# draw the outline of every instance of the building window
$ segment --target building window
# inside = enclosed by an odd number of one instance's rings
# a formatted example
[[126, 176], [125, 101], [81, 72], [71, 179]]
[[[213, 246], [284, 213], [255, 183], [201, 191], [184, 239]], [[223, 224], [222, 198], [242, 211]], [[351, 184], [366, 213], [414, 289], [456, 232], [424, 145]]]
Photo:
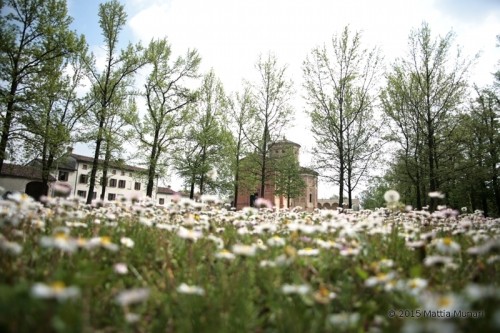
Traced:
[[309, 196], [309, 202], [312, 203], [312, 193], [310, 193]]
[[82, 167], [83, 170], [87, 170], [88, 166], [87, 164], [83, 164]]
[[104, 177], [101, 177], [100, 180], [99, 184], [102, 186], [105, 182]]
[[139, 182], [135, 182], [134, 189], [137, 190], [141, 190], [141, 183]]
[[84, 174], [81, 174], [79, 177], [79, 183], [82, 184], [87, 184], [88, 180], [88, 175]]
[[59, 171], [58, 178], [59, 181], [68, 181], [68, 179], [69, 173], [66, 171]]
[[122, 170], [121, 173], [122, 176], [125, 176], [125, 171]]
[[93, 192], [93, 196], [92, 196], [94, 200], [97, 198], [97, 192]]
[[114, 201], [116, 198], [116, 194], [112, 193], [108, 193], [108, 201]]
[[129, 177], [132, 177], [132, 173], [130, 171], [129, 173]]
[[86, 198], [86, 191], [78, 190], [77, 193], [78, 196], [84, 198]]
[[163, 198], [159, 198], [159, 203], [160, 205], [164, 205], [165, 201], [165, 199]]
[[117, 185], [117, 180], [115, 179], [110, 179], [109, 184], [110, 187], [116, 187]]
[[118, 187], [121, 188], [125, 188], [126, 186], [126, 181], [124, 180], [119, 180], [118, 183]]
[[112, 169], [112, 174], [115, 175], [116, 175], [116, 169]]

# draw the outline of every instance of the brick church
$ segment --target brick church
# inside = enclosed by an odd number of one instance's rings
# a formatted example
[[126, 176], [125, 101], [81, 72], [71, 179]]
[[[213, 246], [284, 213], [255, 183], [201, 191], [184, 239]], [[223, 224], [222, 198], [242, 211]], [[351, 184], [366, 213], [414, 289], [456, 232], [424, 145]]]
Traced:
[[[311, 211], [317, 207], [318, 199], [318, 173], [311, 169], [304, 167], [300, 167], [300, 174], [306, 185], [301, 195], [290, 200], [290, 207], [294, 207], [299, 206], [308, 211]], [[300, 145], [294, 142], [284, 139], [271, 144], [269, 153], [270, 159], [274, 158], [278, 159], [291, 149], [297, 162], [299, 158]], [[271, 173], [265, 185], [264, 198], [270, 201], [275, 207], [282, 208], [287, 208], [287, 200], [286, 196], [276, 194], [274, 181]], [[252, 206], [256, 198], [260, 197], [260, 186], [256, 186], [255, 190], [250, 190], [246, 189], [242, 186], [239, 187], [236, 209], [241, 209], [245, 207]], [[244, 178], [246, 171], [240, 168], [240, 179]]]

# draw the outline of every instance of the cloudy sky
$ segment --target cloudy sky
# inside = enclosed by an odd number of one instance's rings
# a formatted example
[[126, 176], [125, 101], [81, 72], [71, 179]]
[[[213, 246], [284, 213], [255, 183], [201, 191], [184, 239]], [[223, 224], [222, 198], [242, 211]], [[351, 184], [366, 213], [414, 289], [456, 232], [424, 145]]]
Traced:
[[[339, 34], [347, 24], [353, 30], [363, 31], [363, 44], [367, 47], [379, 46], [387, 67], [396, 57], [404, 57], [408, 49], [407, 42], [410, 31], [419, 27], [423, 21], [428, 22], [435, 36], [444, 35], [451, 30], [456, 34], [456, 43], [461, 46], [465, 54], [471, 57], [480, 52], [480, 57], [471, 74], [471, 80], [481, 86], [491, 83], [491, 72], [499, 68], [500, 47], [496, 47], [496, 35], [500, 35], [500, 1], [496, 0], [176, 0], [122, 0], [128, 15], [128, 21], [121, 38], [124, 44], [129, 41], [147, 43], [153, 38], [167, 37], [172, 46], [174, 54], [183, 54], [189, 48], [197, 48], [202, 58], [202, 73], [213, 68], [228, 93], [240, 90], [242, 79], [253, 81], [257, 74], [254, 66], [260, 54], [274, 53], [281, 64], [287, 64], [289, 77], [294, 81], [296, 93], [294, 104], [296, 111], [294, 125], [287, 133], [287, 138], [302, 145], [301, 164], [310, 164], [311, 156], [307, 153], [315, 143], [307, 130], [309, 122], [304, 115], [301, 86], [302, 82], [302, 63], [312, 48], [329, 42], [333, 34]], [[70, 14], [74, 19], [73, 28], [85, 35], [93, 51], [98, 55], [101, 51], [102, 39], [98, 24], [98, 0], [68, 0]], [[333, 194], [331, 186], [320, 184], [320, 197], [327, 197]], [[173, 178], [172, 184], [177, 187], [181, 184]], [[77, 146], [76, 153], [87, 153]]]

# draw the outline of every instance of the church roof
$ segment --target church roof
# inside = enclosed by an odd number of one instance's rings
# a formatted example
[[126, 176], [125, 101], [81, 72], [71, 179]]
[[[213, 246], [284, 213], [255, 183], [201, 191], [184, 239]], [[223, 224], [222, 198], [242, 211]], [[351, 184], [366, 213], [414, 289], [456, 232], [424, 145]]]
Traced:
[[278, 140], [271, 144], [271, 147], [277, 145], [293, 145], [300, 148], [302, 146], [292, 141], [288, 140], [285, 138]]
[[[4, 163], [2, 169], [2, 177], [11, 177], [28, 179], [33, 180], [42, 180], [42, 170], [39, 168], [31, 166], [18, 165], [12, 164]], [[49, 181], [55, 181], [54, 177], [49, 175]]]
[[319, 176], [319, 173], [316, 171], [312, 169], [305, 167], [301, 167], [301, 173], [304, 174], [311, 174], [315, 176]]

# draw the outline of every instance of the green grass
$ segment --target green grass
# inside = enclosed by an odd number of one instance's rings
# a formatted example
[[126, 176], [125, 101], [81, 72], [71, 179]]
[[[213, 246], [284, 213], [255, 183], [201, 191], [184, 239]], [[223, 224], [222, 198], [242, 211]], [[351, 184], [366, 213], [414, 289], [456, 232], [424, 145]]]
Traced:
[[[168, 211], [128, 203], [97, 209], [88, 209], [73, 202], [50, 203], [44, 208], [25, 200], [17, 203], [6, 201], [1, 202], [0, 225], [1, 238], [0, 267], [0, 332], [367, 332], [395, 332], [411, 328], [435, 330], [450, 323], [456, 331], [494, 332], [500, 329], [500, 290], [498, 286], [500, 262], [497, 257], [500, 221], [488, 220], [477, 215], [464, 215], [455, 219], [431, 219], [430, 225], [421, 226], [419, 221], [407, 213], [393, 212], [387, 218], [374, 213], [333, 214], [281, 212], [279, 214], [261, 211], [251, 216], [241, 212], [229, 212], [219, 206], [206, 206], [202, 211], [174, 206]], [[82, 222], [86, 227], [68, 227], [68, 238], [86, 240], [103, 235], [119, 247], [116, 252], [100, 246], [91, 249], [82, 247], [71, 253], [41, 245], [42, 236], [52, 236], [67, 222]], [[436, 231], [434, 239], [424, 246], [426, 257], [441, 254], [435, 243], [442, 239], [460, 245], [460, 250], [449, 255], [453, 260], [451, 265], [429, 267], [423, 264], [423, 249], [408, 248], [406, 242], [430, 231]], [[388, 318], [387, 313], [391, 309], [404, 316], [404, 310], [430, 310], [451, 309], [484, 310], [485, 318], [476, 319]], [[72, 300], [39, 299], [31, 292], [35, 283], [51, 284], [56, 281], [79, 288], [80, 294]], [[233, 260], [216, 259], [216, 253], [220, 250], [209, 235], [222, 238], [225, 249], [231, 251], [233, 244], [260, 245], [255, 256], [238, 256]], [[135, 288], [148, 288], [150, 292], [146, 299], [124, 306], [116, 303], [116, 296], [122, 291]], [[482, 232], [490, 241], [496, 239], [497, 245], [480, 255], [471, 255], [467, 249], [484, 244], [487, 240], [473, 241]], [[202, 230], [202, 236], [195, 241], [179, 237], [176, 232], [179, 225]], [[285, 285], [309, 285], [309, 291], [302, 294], [285, 294], [281, 288]], [[411, 278], [423, 278], [428, 284], [419, 291], [411, 292], [406, 285]], [[182, 283], [203, 288], [203, 295], [181, 293], [178, 288]], [[276, 224], [276, 231], [251, 234], [254, 227], [262, 223]], [[287, 244], [282, 247], [270, 247], [266, 241], [274, 235], [284, 238]], [[289, 230], [291, 223], [319, 227], [315, 232]], [[318, 256], [298, 256], [297, 251], [306, 248], [320, 248]], [[492, 288], [476, 297], [471, 297], [467, 292], [471, 287]], [[337, 245], [328, 249], [318, 247], [317, 239], [334, 241]], [[20, 244], [23, 252], [15, 254], [6, 249], [8, 242]], [[116, 263], [126, 263], [128, 274], [117, 274], [113, 268]], [[474, 224], [459, 234], [459, 221], [472, 220]], [[240, 234], [234, 221], [244, 222], [250, 233]], [[263, 260], [285, 262], [275, 267], [260, 267]], [[131, 238], [135, 244], [131, 249], [119, 243], [122, 237]], [[14, 220], [5, 207], [23, 217], [19, 223], [12, 224]], [[345, 256], [340, 253], [347, 248], [360, 251], [357, 255]], [[32, 221], [39, 219], [45, 223], [45, 229], [34, 227]], [[172, 230], [158, 229], [154, 223], [168, 223]], [[367, 280], [378, 276], [379, 282], [369, 287]], [[337, 321], [337, 313], [353, 320]], [[384, 259], [393, 264], [386, 267], [379, 263]], [[153, 225], [140, 224], [146, 217]], [[136, 320], [126, 320], [133, 313]]]

